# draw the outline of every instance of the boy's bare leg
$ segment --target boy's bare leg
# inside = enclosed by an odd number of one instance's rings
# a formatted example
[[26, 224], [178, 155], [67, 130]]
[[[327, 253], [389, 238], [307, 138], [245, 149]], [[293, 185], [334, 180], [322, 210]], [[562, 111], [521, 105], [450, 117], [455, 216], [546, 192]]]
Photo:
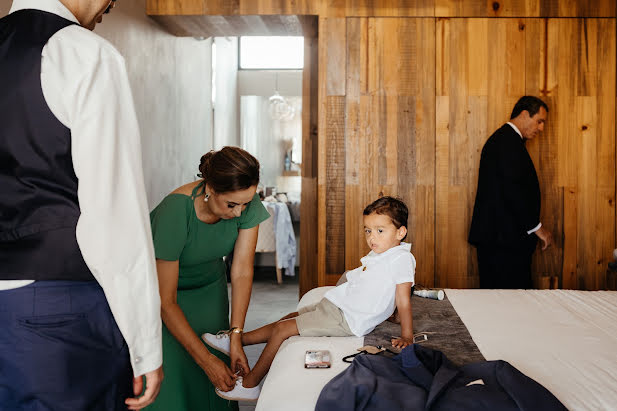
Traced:
[[288, 314], [280, 319], [278, 320], [280, 321], [288, 319], [297, 317], [300, 314], [297, 312], [293, 312], [289, 314]]
[[267, 342], [278, 321], [277, 322], [271, 323], [254, 330], [247, 332], [242, 334], [242, 345], [245, 346], [264, 343]]
[[398, 309], [395, 309], [394, 313], [386, 320], [397, 324], [400, 324], [400, 315]]
[[299, 335], [299, 333], [295, 319], [290, 319], [275, 323], [268, 341], [259, 359], [251, 371], [243, 378], [243, 385], [245, 388], [249, 388], [257, 386], [268, 372], [278, 350], [282, 343], [288, 338], [295, 335]]
[[276, 322], [268, 324], [259, 328], [242, 334], [242, 345], [245, 346], [264, 343], [268, 342], [273, 330], [275, 325], [279, 322], [285, 320], [298, 316], [297, 312], [286, 315]]

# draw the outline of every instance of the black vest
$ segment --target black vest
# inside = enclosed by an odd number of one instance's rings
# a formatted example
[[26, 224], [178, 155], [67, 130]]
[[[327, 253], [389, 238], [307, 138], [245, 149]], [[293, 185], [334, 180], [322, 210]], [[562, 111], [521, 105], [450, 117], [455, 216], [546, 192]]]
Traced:
[[49, 108], [44, 98], [41, 86], [41, 55], [43, 47], [56, 32], [74, 23], [51, 13], [35, 10], [21, 10], [0, 19], [0, 280], [22, 279], [43, 280], [94, 280], [84, 261], [76, 240], [76, 226], [80, 213], [77, 195], [78, 182], [74, 172], [71, 151], [71, 131], [56, 118]]

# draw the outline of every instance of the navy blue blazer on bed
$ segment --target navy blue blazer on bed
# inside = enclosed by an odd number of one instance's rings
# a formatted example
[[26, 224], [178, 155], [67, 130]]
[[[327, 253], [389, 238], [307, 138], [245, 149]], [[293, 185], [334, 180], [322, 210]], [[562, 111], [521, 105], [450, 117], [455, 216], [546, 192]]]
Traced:
[[538, 410], [549, 411], [566, 409], [556, 397], [540, 384], [523, 374], [506, 361], [485, 361], [466, 365], [460, 368], [453, 365], [441, 352], [415, 344], [407, 347], [396, 358], [389, 358], [379, 355], [359, 355], [348, 368], [329, 382], [322, 391], [317, 402], [316, 411], [353, 410], [377, 411], [416, 410], [444, 411], [449, 410]]

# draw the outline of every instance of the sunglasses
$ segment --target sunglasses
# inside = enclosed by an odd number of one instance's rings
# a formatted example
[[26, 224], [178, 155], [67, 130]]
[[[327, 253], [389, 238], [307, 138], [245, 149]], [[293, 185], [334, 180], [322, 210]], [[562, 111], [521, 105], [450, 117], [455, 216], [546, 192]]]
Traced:
[[[106, 14], [110, 13], [112, 6], [112, 4], [110, 4], [107, 9], [106, 9], [104, 13]], [[112, 3], [115, 3], [116, 0], [112, 0]]]

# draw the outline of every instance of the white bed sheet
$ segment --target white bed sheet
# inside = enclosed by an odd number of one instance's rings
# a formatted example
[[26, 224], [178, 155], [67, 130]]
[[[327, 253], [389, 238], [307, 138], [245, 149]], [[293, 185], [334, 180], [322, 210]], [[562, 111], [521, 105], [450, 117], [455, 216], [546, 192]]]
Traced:
[[[505, 360], [550, 390], [569, 410], [617, 410], [617, 291], [534, 290], [459, 290], [447, 289], [446, 293], [456, 311], [468, 329], [476, 345], [487, 360]], [[255, 411], [313, 410], [323, 386], [349, 365], [341, 359], [363, 345], [363, 337], [292, 337], [281, 346], [265, 382]], [[310, 349], [329, 349], [333, 358], [333, 368], [305, 370], [303, 366], [304, 352]], [[321, 287], [305, 294], [298, 307], [317, 302], [330, 287]]]
[[[313, 411], [324, 385], [350, 365], [342, 361], [343, 357], [353, 353], [363, 345], [364, 337], [291, 337], [282, 344], [275, 358], [269, 373], [266, 378], [255, 411]], [[332, 357], [332, 367], [328, 369], [304, 369], [304, 359], [306, 350], [329, 350]]]
[[479, 349], [487, 360], [505, 360], [550, 390], [569, 410], [617, 410], [617, 291], [533, 290], [455, 290], [447, 289], [446, 293], [456, 311], [466, 326]]
[[[255, 411], [313, 411], [320, 393], [324, 385], [350, 365], [342, 361], [343, 357], [355, 353], [357, 349], [363, 346], [364, 337], [298, 337], [290, 337], [280, 347], [265, 381]], [[304, 369], [305, 352], [308, 350], [330, 350], [332, 366], [328, 369]], [[313, 289], [306, 293], [298, 304], [299, 308], [319, 302], [325, 293], [335, 287], [327, 286]]]

